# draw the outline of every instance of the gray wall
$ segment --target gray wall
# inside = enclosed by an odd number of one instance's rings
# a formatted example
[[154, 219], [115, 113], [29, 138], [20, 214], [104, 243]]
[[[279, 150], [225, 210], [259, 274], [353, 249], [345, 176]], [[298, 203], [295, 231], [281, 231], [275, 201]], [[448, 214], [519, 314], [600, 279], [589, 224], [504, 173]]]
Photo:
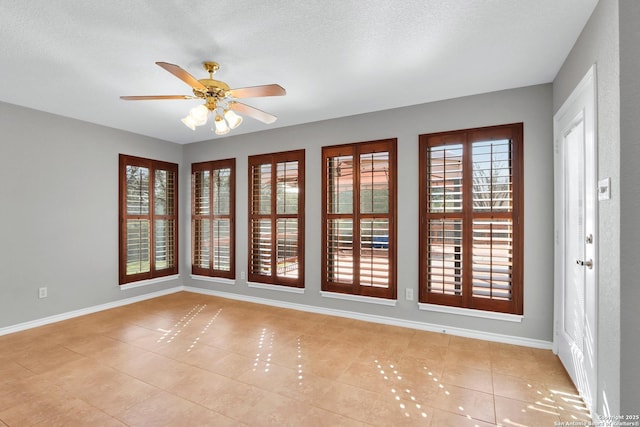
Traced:
[[[158, 159], [182, 164], [182, 146], [7, 104], [0, 103], [0, 275], [0, 328], [180, 285], [180, 280], [122, 291], [118, 285], [118, 155], [122, 153]], [[48, 286], [48, 298], [38, 299], [38, 287]]]
[[621, 171], [620, 166], [620, 57], [619, 42], [618, 1], [606, 0], [600, 1], [553, 83], [554, 113], [558, 110], [585, 74], [592, 64], [596, 63], [597, 84], [598, 178], [611, 177], [611, 200], [599, 202], [599, 268], [597, 357], [598, 385], [595, 406], [599, 414], [620, 414], [620, 302], [621, 295], [620, 254]]
[[637, 363], [640, 355], [640, 269], [640, 169], [638, 164], [640, 158], [640, 4], [637, 0], [621, 0], [620, 5], [620, 158], [620, 200], [621, 221], [620, 260], [621, 267], [620, 278], [620, 295], [621, 299], [620, 314], [621, 331], [620, 338], [620, 370], [621, 374], [620, 407], [622, 414], [640, 414], [640, 370]]
[[[192, 144], [185, 146], [185, 165], [195, 162], [235, 157], [237, 162], [237, 241], [236, 260], [238, 280], [235, 287], [185, 278], [185, 284], [210, 289], [314, 306], [430, 323], [547, 341], [552, 341], [553, 302], [553, 235], [553, 155], [552, 132], [552, 86], [548, 84], [474, 96], [285, 128]], [[405, 288], [418, 288], [418, 134], [508, 123], [524, 122], [525, 225], [524, 304], [524, 322], [516, 323], [431, 312], [419, 311], [415, 302], [404, 301]], [[394, 137], [398, 138], [399, 181], [398, 186], [398, 305], [393, 307], [331, 299], [320, 296], [321, 254], [321, 147], [324, 146]], [[306, 289], [304, 295], [293, 294], [247, 287], [246, 282], [239, 279], [241, 271], [247, 271], [247, 155], [290, 150], [300, 148], [306, 149], [306, 242], [305, 247]], [[188, 192], [189, 170], [184, 168], [182, 174], [182, 195]], [[185, 251], [181, 269], [186, 276], [190, 266], [189, 255]], [[190, 246], [190, 236], [186, 236], [186, 246]]]
[[[0, 158], [4, 161], [0, 173], [0, 261], [0, 328], [184, 284], [291, 302], [547, 341], [551, 341], [553, 296], [552, 263], [552, 158], [551, 85], [540, 85], [322, 122], [182, 146], [7, 104], [0, 104]], [[423, 133], [516, 122], [525, 122], [525, 317], [522, 324], [420, 311], [414, 303], [402, 299], [406, 287], [417, 289], [418, 277], [418, 135]], [[236, 157], [238, 178], [237, 193], [237, 271], [247, 270], [247, 155], [300, 148], [306, 148], [307, 170], [306, 293], [301, 295], [248, 288], [244, 282], [232, 287], [190, 279], [189, 166], [191, 162]], [[320, 158], [322, 146], [384, 138], [398, 137], [399, 181], [399, 238], [398, 306], [390, 307], [320, 297]], [[179, 163], [181, 168], [180, 278], [170, 282], [121, 291], [117, 282], [118, 233], [117, 174], [118, 152]], [[49, 298], [37, 299], [37, 288], [48, 286]]]

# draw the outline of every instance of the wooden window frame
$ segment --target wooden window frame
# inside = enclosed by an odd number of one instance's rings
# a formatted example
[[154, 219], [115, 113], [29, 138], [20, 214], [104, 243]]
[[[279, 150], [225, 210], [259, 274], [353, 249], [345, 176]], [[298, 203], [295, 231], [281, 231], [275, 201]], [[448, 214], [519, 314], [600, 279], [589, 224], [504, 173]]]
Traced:
[[[524, 220], [523, 123], [511, 124], [419, 135], [420, 169], [419, 201], [420, 205], [420, 268], [419, 302], [519, 315], [523, 314], [523, 262]], [[474, 296], [472, 292], [472, 265], [473, 219], [511, 219], [512, 231], [511, 300], [504, 300]], [[473, 157], [471, 153], [473, 144], [477, 142], [510, 139], [512, 206], [511, 212], [474, 211], [472, 190], [473, 178]], [[457, 219], [462, 221], [462, 295], [457, 295], [429, 292], [428, 273], [428, 247], [429, 220]], [[462, 144], [462, 162], [463, 166], [462, 191], [462, 212], [429, 212], [429, 151], [431, 146], [441, 146], [451, 144]]]
[[[192, 249], [191, 254], [192, 274], [213, 277], [219, 277], [229, 279], [235, 279], [235, 193], [236, 158], [195, 163], [191, 164], [191, 243]], [[195, 234], [196, 229], [195, 222], [201, 219], [208, 219], [212, 225], [215, 219], [229, 219], [230, 223], [229, 237], [230, 241], [229, 255], [230, 270], [215, 269], [214, 264], [214, 251], [213, 246], [215, 234], [213, 225], [210, 228], [210, 245], [209, 249], [210, 257], [210, 267], [204, 268], [196, 265], [195, 260], [200, 249]], [[211, 207], [208, 214], [197, 214], [196, 211], [196, 187], [195, 172], [210, 171], [210, 179], [213, 179], [213, 171], [222, 169], [230, 169], [229, 188], [229, 214], [215, 214]], [[210, 205], [213, 206], [214, 200], [214, 187], [210, 182], [209, 189], [209, 195]]]
[[[370, 141], [322, 147], [322, 278], [321, 289], [324, 291], [388, 299], [397, 299], [397, 152], [397, 138]], [[352, 223], [352, 242], [360, 241], [360, 220], [375, 217], [388, 219], [389, 223], [388, 238], [388, 261], [389, 265], [388, 288], [360, 285], [360, 254], [353, 249], [353, 278], [352, 283], [345, 283], [334, 281], [329, 281], [328, 262], [328, 220], [333, 219], [350, 219]], [[378, 213], [361, 213], [360, 196], [360, 161], [360, 155], [379, 152], [389, 152], [388, 212], [384, 214]], [[339, 156], [353, 156], [353, 186], [352, 213], [329, 213], [329, 167], [329, 159]]]
[[[178, 274], [179, 256], [178, 231], [179, 227], [178, 210], [179, 185], [178, 164], [121, 154], [119, 158], [119, 284], [123, 285], [134, 282]], [[149, 250], [150, 268], [148, 272], [133, 274], [127, 274], [127, 223], [128, 219], [149, 219]], [[127, 166], [137, 166], [149, 169], [149, 214], [132, 215], [127, 213], [127, 181], [126, 172]], [[155, 240], [155, 220], [174, 220], [173, 237], [173, 266], [162, 269], [156, 269], [156, 256], [154, 244]], [[155, 213], [155, 204], [154, 179], [156, 170], [165, 170], [174, 173], [174, 186], [173, 215], [160, 215]]]
[[[250, 282], [284, 286], [295, 288], [305, 288], [305, 256], [304, 251], [305, 221], [305, 149], [249, 156], [248, 161], [248, 252], [247, 277]], [[277, 239], [271, 238], [271, 275], [255, 274], [252, 268], [253, 228], [254, 220], [269, 219], [271, 226], [270, 230], [277, 232], [277, 219], [297, 218], [297, 240], [298, 278], [277, 276]], [[298, 162], [298, 196], [297, 214], [277, 214], [277, 197], [273, 197], [277, 192], [277, 163]], [[271, 165], [271, 185], [270, 214], [255, 213], [254, 204], [260, 202], [253, 195], [253, 173], [254, 167], [265, 164]]]

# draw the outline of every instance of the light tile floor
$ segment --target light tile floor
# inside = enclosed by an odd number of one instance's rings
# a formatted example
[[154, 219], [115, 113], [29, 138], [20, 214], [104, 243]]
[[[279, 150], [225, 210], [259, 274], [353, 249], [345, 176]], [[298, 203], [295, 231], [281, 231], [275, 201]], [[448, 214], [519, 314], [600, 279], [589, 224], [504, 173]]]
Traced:
[[266, 306], [183, 292], [0, 337], [0, 426], [162, 426], [233, 426], [237, 425], [318, 426], [396, 426], [401, 425], [442, 426], [554, 426], [554, 422], [589, 420], [587, 411], [557, 357], [550, 351], [495, 343]]

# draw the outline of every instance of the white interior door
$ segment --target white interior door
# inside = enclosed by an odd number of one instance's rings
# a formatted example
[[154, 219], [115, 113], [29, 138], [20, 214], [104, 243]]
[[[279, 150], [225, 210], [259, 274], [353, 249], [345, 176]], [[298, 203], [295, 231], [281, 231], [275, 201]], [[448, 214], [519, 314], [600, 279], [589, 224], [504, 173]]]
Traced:
[[555, 261], [555, 326], [554, 347], [588, 407], [593, 413], [596, 388], [597, 315], [596, 310], [597, 288], [597, 206], [595, 92], [595, 65], [589, 71], [554, 117], [555, 161], [556, 182], [555, 205], [556, 254]]

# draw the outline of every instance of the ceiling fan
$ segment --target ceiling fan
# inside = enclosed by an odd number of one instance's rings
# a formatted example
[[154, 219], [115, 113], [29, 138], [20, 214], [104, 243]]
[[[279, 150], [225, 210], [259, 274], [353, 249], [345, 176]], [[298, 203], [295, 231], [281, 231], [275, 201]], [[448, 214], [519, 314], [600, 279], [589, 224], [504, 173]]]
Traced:
[[277, 84], [273, 84], [232, 89], [224, 82], [213, 79], [213, 75], [219, 68], [219, 63], [207, 61], [202, 64], [209, 74], [209, 78], [197, 79], [179, 66], [165, 62], [156, 62], [156, 64], [188, 84], [193, 89], [193, 95], [163, 95], [141, 96], [120, 96], [124, 100], [156, 100], [179, 99], [203, 99], [205, 103], [191, 109], [189, 114], [181, 120], [186, 126], [194, 130], [196, 126], [200, 126], [205, 124], [210, 113], [215, 114], [214, 122], [216, 134], [220, 135], [228, 133], [232, 129], [236, 128], [242, 121], [242, 117], [238, 116], [235, 112], [248, 116], [268, 124], [273, 123], [277, 117], [261, 110], [243, 103], [236, 101], [236, 99], [272, 96], [282, 96], [286, 94], [286, 90]]

